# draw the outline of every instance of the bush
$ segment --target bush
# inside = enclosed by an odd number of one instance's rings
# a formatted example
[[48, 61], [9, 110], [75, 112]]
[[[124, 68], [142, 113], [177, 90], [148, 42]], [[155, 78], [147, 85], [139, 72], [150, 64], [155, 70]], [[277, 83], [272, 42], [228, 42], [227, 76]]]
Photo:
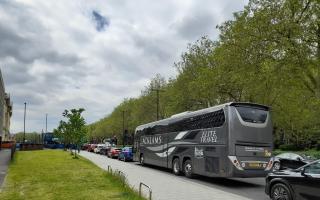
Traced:
[[320, 151], [320, 142], [319, 140], [316, 146], [316, 150]]
[[306, 154], [307, 155], [309, 155], [317, 159], [320, 159], [320, 151], [314, 150], [309, 150], [311, 151], [307, 151]]
[[280, 145], [279, 148], [280, 149], [284, 151], [296, 151], [301, 150], [299, 147], [293, 144], [282, 144], [284, 145]]

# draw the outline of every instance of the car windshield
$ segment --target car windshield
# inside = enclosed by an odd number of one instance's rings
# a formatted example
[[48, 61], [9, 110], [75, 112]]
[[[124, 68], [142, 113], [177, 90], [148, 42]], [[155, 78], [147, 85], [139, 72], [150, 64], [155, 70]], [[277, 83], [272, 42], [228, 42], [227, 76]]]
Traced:
[[299, 156], [301, 156], [304, 160], [315, 160], [316, 158], [315, 157], [303, 154]]

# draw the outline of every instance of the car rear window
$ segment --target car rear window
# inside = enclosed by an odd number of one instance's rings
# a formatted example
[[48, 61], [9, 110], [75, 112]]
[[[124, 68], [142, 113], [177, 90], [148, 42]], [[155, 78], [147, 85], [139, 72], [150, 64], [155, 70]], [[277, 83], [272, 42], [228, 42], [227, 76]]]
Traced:
[[268, 111], [262, 108], [245, 106], [235, 106], [243, 121], [253, 123], [265, 123], [266, 119], [267, 119]]

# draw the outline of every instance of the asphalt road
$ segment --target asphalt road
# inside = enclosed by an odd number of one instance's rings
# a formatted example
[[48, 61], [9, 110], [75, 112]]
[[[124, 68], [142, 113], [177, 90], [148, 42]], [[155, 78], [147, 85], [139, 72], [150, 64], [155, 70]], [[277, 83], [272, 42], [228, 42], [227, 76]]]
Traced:
[[247, 199], [260, 200], [270, 200], [264, 193], [264, 187], [265, 183], [264, 178], [236, 178], [232, 179], [214, 178], [203, 177], [199, 176], [194, 179], [189, 179], [183, 176], [176, 176], [172, 174], [170, 170], [152, 166], [142, 166], [133, 162], [124, 162], [108, 158], [104, 156], [83, 151], [79, 154], [90, 160], [103, 169], [107, 169], [108, 165], [115, 169], [120, 170], [125, 173], [128, 181], [130, 185], [137, 189], [140, 182], [143, 182], [152, 187], [153, 195], [153, 199], [158, 200], [168, 200], [181, 199], [188, 200], [199, 199], [204, 200], [208, 199], [223, 200], [243, 200]]

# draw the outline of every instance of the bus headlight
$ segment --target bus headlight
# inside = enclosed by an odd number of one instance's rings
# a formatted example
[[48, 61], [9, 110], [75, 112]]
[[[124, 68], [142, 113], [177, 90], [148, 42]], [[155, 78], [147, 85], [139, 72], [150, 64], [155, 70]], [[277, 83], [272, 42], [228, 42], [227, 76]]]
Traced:
[[274, 160], [273, 156], [268, 163], [266, 169], [265, 167], [265, 171], [270, 171], [272, 169], [274, 161]]
[[239, 162], [236, 157], [237, 156], [228, 156], [228, 157], [234, 166], [239, 170], [244, 170], [241, 166]]

